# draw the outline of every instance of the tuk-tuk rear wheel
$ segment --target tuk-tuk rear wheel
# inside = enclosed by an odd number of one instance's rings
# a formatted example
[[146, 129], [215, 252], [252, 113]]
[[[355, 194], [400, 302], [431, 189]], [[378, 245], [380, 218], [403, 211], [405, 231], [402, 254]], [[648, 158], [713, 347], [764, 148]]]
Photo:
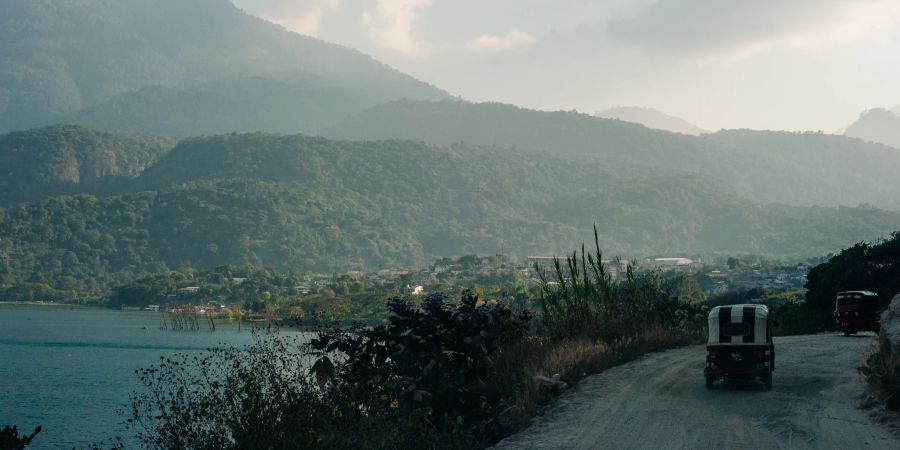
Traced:
[[707, 389], [713, 389], [714, 385], [714, 379], [712, 376], [706, 375], [705, 378], [705, 385]]

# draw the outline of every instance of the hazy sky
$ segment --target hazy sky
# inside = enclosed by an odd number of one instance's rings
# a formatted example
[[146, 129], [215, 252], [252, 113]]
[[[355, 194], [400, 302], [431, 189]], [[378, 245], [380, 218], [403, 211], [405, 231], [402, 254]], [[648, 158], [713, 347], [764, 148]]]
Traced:
[[506, 102], [536, 109], [581, 111], [591, 113], [616, 105], [654, 107], [708, 129], [743, 128], [835, 131], [856, 119], [862, 110], [877, 106], [890, 107], [900, 104], [900, 0], [407, 0], [232, 0], [238, 7], [298, 32], [359, 49], [392, 66], [468, 100]]

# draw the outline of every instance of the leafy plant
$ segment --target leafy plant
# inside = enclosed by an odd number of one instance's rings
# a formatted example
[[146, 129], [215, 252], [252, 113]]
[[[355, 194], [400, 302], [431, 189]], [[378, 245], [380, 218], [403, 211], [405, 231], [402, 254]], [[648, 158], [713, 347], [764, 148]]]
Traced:
[[430, 294], [417, 309], [406, 299], [394, 298], [389, 303], [389, 324], [372, 328], [356, 327], [351, 329], [325, 331], [310, 343], [319, 354], [312, 370], [322, 387], [329, 386], [342, 392], [354, 411], [363, 413], [371, 408], [393, 409], [405, 414], [423, 410], [437, 429], [454, 432], [472, 430], [482, 438], [496, 434], [499, 428], [495, 422], [496, 413], [501, 406], [500, 398], [492, 397], [489, 383], [498, 344], [505, 339], [521, 338], [531, 318], [528, 313], [516, 315], [505, 304], [482, 301], [470, 291], [465, 291], [457, 304], [449, 304], [443, 294]]
[[16, 424], [11, 426], [4, 426], [0, 431], [0, 449], [9, 450], [22, 450], [31, 444], [36, 435], [40, 433], [41, 429], [41, 426], [36, 427], [33, 433], [29, 435], [19, 435]]

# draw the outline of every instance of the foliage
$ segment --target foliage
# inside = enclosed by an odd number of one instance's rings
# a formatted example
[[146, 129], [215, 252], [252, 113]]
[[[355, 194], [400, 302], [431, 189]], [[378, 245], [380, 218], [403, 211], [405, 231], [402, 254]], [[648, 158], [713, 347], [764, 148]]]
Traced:
[[887, 353], [881, 348], [881, 339], [879, 339], [869, 351], [865, 359], [858, 369], [865, 377], [879, 399], [883, 402], [886, 409], [893, 411], [900, 411], [900, 366], [890, 360]]
[[900, 230], [889, 238], [875, 243], [860, 242], [835, 254], [825, 262], [811, 269], [807, 277], [807, 285], [806, 304], [814, 318], [819, 329], [833, 329], [835, 325], [832, 315], [837, 292], [852, 290], [869, 290], [878, 294], [883, 308], [900, 290]]
[[[296, 271], [279, 272], [269, 269], [250, 266], [229, 266], [225, 265], [204, 272], [188, 268], [150, 276], [115, 288], [104, 302], [113, 306], [126, 305], [145, 306], [151, 304], [182, 304], [186, 303], [203, 304], [212, 301], [216, 303], [254, 301], [264, 298], [274, 304], [298, 294], [295, 287], [308, 280], [311, 275]], [[197, 292], [185, 292], [183, 288], [198, 287]]]
[[402, 414], [380, 402], [377, 408], [352, 409], [337, 390], [319, 388], [307, 371], [313, 354], [305, 343], [286, 336], [257, 334], [255, 344], [245, 348], [212, 349], [197, 358], [181, 355], [161, 360], [159, 365], [137, 371], [146, 389], [132, 394], [132, 408], [126, 412], [126, 424], [145, 448], [200, 449], [273, 449], [277, 448], [364, 449], [471, 448], [472, 443], [463, 436], [435, 432], [425, 414]]
[[541, 278], [541, 303], [544, 321], [552, 332], [570, 335], [602, 338], [606, 342], [612, 342], [625, 337], [640, 335], [646, 330], [662, 326], [672, 327], [676, 329], [697, 330], [702, 329], [705, 322], [705, 308], [692, 295], [687, 298], [680, 298], [678, 294], [684, 290], [684, 280], [679, 276], [666, 280], [658, 270], [636, 275], [633, 265], [629, 265], [623, 279], [614, 278], [602, 256], [595, 226], [594, 253], [587, 253], [583, 245], [580, 256], [576, 251], [562, 263], [559, 259], [554, 260], [553, 272], [549, 275], [540, 267], [536, 267]]
[[119, 179], [135, 177], [172, 147], [174, 143], [166, 139], [111, 132], [106, 132], [73, 126], [53, 126], [44, 128], [12, 133], [0, 136], [0, 191], [0, 207], [14, 205], [21, 202], [41, 200], [54, 195], [103, 192], [115, 186]]
[[[595, 236], [594, 252], [588, 254], [583, 247], [580, 256], [577, 252], [562, 261], [556, 260], [551, 274], [541, 274], [540, 297], [543, 313], [539, 318], [535, 332], [524, 338], [505, 342], [498, 351], [493, 386], [508, 407], [497, 419], [510, 430], [527, 423], [551, 397], [559, 393], [559, 382], [574, 383], [585, 376], [631, 360], [645, 353], [698, 342], [705, 338], [708, 308], [691, 297], [679, 297], [680, 293], [689, 292], [683, 276], [666, 277], [656, 271], [638, 273], [630, 269], [619, 278], [608, 271]], [[549, 378], [559, 380], [547, 386], [544, 381]]]
[[9, 450], [22, 450], [31, 444], [36, 435], [41, 432], [41, 427], [39, 426], [29, 435], [21, 435], [20, 437], [16, 425], [4, 426], [0, 431], [0, 449]]
[[375, 268], [421, 266], [442, 256], [495, 253], [502, 239], [512, 254], [552, 254], [581, 235], [583, 224], [596, 221], [603, 247], [620, 254], [672, 252], [743, 252], [785, 254], [821, 254], [862, 236], [876, 238], [896, 224], [900, 215], [868, 208], [809, 209], [753, 205], [723, 192], [717, 183], [677, 176], [654, 175], [638, 168], [628, 174], [600, 165], [559, 160], [547, 165], [547, 158], [463, 147], [439, 148], [412, 142], [343, 142], [311, 137], [244, 134], [185, 140], [134, 179], [119, 179], [107, 188], [125, 194], [60, 196], [0, 210], [0, 299], [98, 300], [113, 286], [185, 266], [203, 270], [225, 265], [250, 265], [284, 271], [342, 272]]
[[711, 307], [750, 303], [754, 303], [758, 299], [766, 295], [766, 290], [759, 287], [745, 288], [732, 289], [710, 295], [706, 300], [706, 304]]
[[[404, 298], [390, 300], [388, 324], [371, 327], [356, 325], [349, 328], [320, 330], [307, 346], [279, 338], [266, 338], [247, 350], [213, 350], [209, 355], [191, 360], [184, 356], [139, 372], [148, 390], [135, 395], [129, 423], [146, 447], [183, 448], [473, 448], [491, 444], [526, 423], [558, 390], [548, 390], [536, 375], [573, 382], [588, 374], [631, 360], [644, 353], [690, 343], [705, 333], [705, 307], [679, 300], [670, 294], [684, 280], [663, 278], [659, 273], [629, 274], [625, 281], [614, 280], [596, 264], [587, 266], [570, 258], [566, 263], [573, 271], [564, 288], [544, 283], [544, 298], [554, 301], [535, 321], [528, 309], [517, 309], [496, 300], [481, 301], [472, 291], [463, 292], [458, 303], [441, 294], [428, 295], [418, 306]], [[599, 250], [589, 257], [582, 253], [583, 261], [601, 261]], [[573, 317], [576, 310], [586, 317]]]
[[374, 402], [379, 407], [397, 409], [406, 414], [416, 411], [425, 411], [438, 431], [473, 432], [482, 439], [496, 436], [501, 431], [495, 417], [503, 405], [498, 398], [491, 398], [488, 382], [494, 363], [493, 356], [502, 340], [521, 339], [531, 317], [527, 314], [516, 315], [506, 306], [495, 302], [483, 303], [470, 292], [465, 292], [457, 305], [447, 305], [443, 294], [432, 294], [424, 300], [420, 309], [399, 298], [392, 299], [389, 305], [389, 323], [383, 326], [325, 331], [310, 344], [318, 352], [318, 358], [312, 369], [321, 385], [327, 384], [345, 393], [348, 411], [362, 410]]

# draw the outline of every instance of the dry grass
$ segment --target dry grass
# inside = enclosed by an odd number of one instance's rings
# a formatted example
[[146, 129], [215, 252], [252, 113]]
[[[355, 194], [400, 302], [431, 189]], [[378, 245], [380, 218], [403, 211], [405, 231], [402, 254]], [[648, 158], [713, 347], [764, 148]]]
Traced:
[[880, 343], [876, 341], [859, 368], [860, 372], [864, 374], [875, 395], [883, 404], [886, 409], [890, 411], [900, 411], [900, 366], [894, 362], [888, 361], [880, 347]]
[[609, 343], [598, 337], [582, 336], [561, 337], [557, 336], [529, 336], [521, 340], [505, 343], [497, 353], [497, 365], [493, 385], [508, 402], [510, 406], [501, 419], [504, 426], [513, 430], [522, 429], [559, 392], [547, 387], [537, 376], [552, 377], [558, 373], [561, 380], [571, 385], [588, 376], [635, 359], [645, 354], [699, 342], [702, 337], [696, 332], [673, 331], [661, 328], [653, 328], [629, 337]]

